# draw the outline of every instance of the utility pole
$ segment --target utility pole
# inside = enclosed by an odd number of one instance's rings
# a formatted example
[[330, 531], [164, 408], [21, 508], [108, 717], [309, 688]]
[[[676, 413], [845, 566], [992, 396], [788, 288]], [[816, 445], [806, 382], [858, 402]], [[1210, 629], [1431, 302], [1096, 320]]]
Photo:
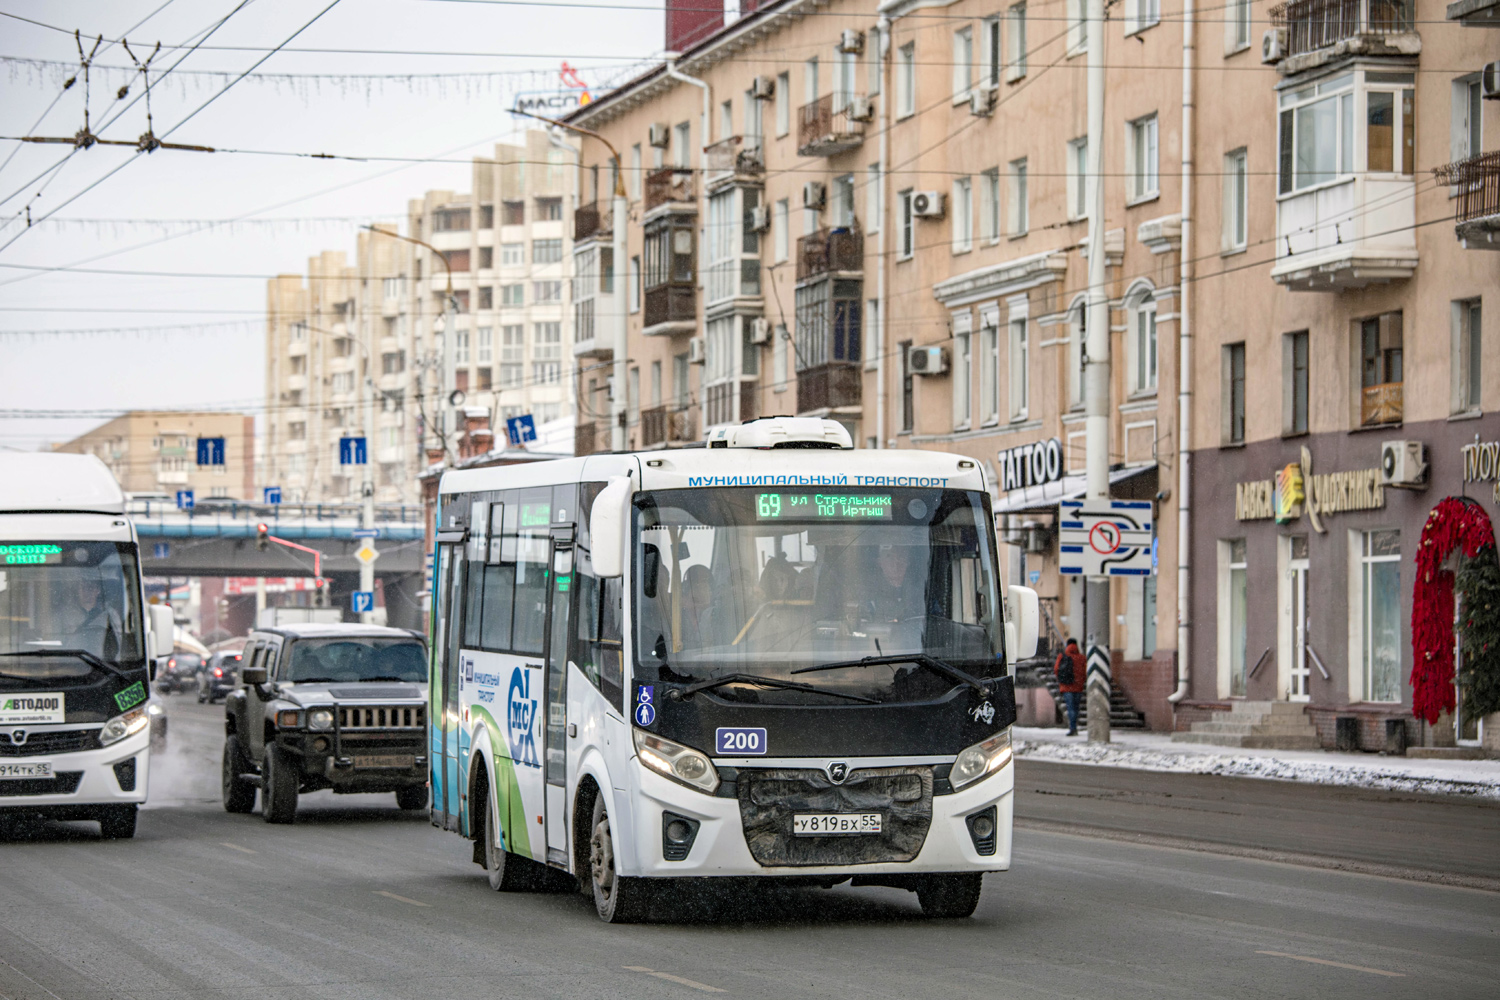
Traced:
[[[361, 389], [362, 417], [366, 447], [361, 496], [362, 500], [361, 527], [367, 531], [374, 529], [374, 499], [375, 493], [373, 473], [374, 455], [374, 411], [373, 356], [366, 333], [364, 314], [361, 310], [358, 320], [364, 367]], [[361, 560], [359, 590], [373, 594], [374, 586], [374, 562]], [[367, 625], [374, 624], [373, 604], [370, 610], [359, 613], [361, 623]], [[366, 544], [374, 544], [367, 539]]]
[[[1110, 390], [1111, 386], [1110, 333], [1106, 272], [1103, 161], [1105, 80], [1104, 75], [1104, 0], [1087, 0], [1087, 182], [1089, 255], [1086, 327], [1086, 500], [1106, 503], [1109, 497]], [[1087, 664], [1086, 696], [1088, 741], [1110, 742], [1110, 586], [1107, 578], [1087, 578], [1085, 606], [1085, 640]]]

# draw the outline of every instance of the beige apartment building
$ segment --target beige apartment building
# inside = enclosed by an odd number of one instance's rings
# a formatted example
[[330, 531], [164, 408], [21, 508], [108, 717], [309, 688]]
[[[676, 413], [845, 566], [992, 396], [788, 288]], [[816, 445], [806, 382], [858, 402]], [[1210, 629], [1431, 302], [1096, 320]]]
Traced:
[[[623, 279], [628, 335], [626, 421], [631, 448], [691, 444], [716, 425], [772, 414], [823, 415], [843, 422], [863, 448], [936, 448], [976, 459], [990, 469], [1010, 577], [1039, 589], [1054, 638], [1082, 634], [1082, 580], [1057, 574], [1057, 501], [1083, 493], [1087, 118], [1083, 4], [839, 0], [747, 4], [731, 19], [668, 0], [666, 49], [677, 56], [572, 114], [569, 123], [599, 132], [620, 151], [631, 207], [625, 262], [609, 271], [611, 164], [604, 144], [585, 138], [575, 230], [579, 453], [608, 448], [615, 273]], [[1192, 13], [1151, 0], [1126, 0], [1105, 22], [1104, 248], [1111, 334], [1111, 492], [1155, 503], [1157, 576], [1112, 584], [1116, 685], [1152, 728], [1185, 728], [1235, 697], [1289, 698], [1264, 667], [1248, 693], [1225, 689], [1220, 539], [1237, 537], [1233, 482], [1262, 478], [1296, 431], [1282, 425], [1283, 365], [1305, 372], [1306, 349], [1282, 335], [1313, 330], [1313, 427], [1363, 443], [1349, 382], [1361, 372], [1360, 321], [1406, 308], [1407, 379], [1422, 365], [1424, 419], [1486, 418], [1476, 402], [1448, 407], [1461, 333], [1481, 315], [1458, 306], [1497, 288], [1496, 254], [1461, 247], [1450, 222], [1415, 225], [1454, 211], [1430, 169], [1478, 153], [1496, 107], [1469, 97], [1496, 35], [1448, 21], [1439, 2], [1383, 8], [1380, 0], [1310, 0], [1277, 8], [1249, 0]], [[1245, 441], [1225, 439], [1221, 387], [1236, 384], [1250, 411]], [[1179, 473], [1191, 469], [1194, 549], [1179, 553]], [[1362, 694], [1336, 685], [1318, 693], [1332, 713], [1322, 732]], [[1463, 231], [1471, 248], [1494, 239], [1482, 218]], [[1238, 373], [1229, 344], [1245, 343], [1253, 376]], [[1254, 477], [1232, 467], [1264, 441]], [[1254, 656], [1277, 625], [1261, 622], [1248, 646]], [[1261, 555], [1262, 586], [1271, 586], [1273, 559]], [[1343, 669], [1348, 650], [1318, 651]], [[1379, 345], [1403, 327], [1377, 323]], [[1496, 377], [1491, 350], [1481, 382]]]
[[[180, 490], [193, 490], [195, 500], [224, 498], [245, 500], [255, 498], [255, 417], [233, 413], [158, 411], [131, 411], [68, 442], [52, 446], [54, 451], [96, 455], [108, 466], [127, 493], [175, 495]], [[219, 455], [216, 445], [206, 455], [210, 464], [199, 465], [198, 439], [223, 439], [222, 464], [212, 463]]]

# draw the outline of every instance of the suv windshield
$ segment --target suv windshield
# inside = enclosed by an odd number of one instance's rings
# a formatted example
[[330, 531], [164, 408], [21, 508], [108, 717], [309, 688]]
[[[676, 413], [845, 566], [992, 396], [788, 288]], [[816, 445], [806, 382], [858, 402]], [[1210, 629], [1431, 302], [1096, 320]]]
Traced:
[[[41, 681], [89, 676], [97, 669], [81, 658], [46, 654], [50, 651], [79, 650], [131, 670], [145, 665], [135, 546], [125, 543], [90, 541], [0, 542], [0, 657], [0, 673]], [[33, 652], [44, 654], [34, 659], [24, 654]]]
[[300, 639], [294, 643], [290, 665], [282, 669], [279, 680], [287, 682], [355, 682], [379, 680], [424, 683], [427, 679], [427, 662], [423, 644], [415, 639], [372, 638], [340, 638]]
[[[913, 661], [874, 664], [796, 675], [797, 668], [838, 661], [922, 652], [984, 679], [1005, 674], [986, 496], [976, 492], [893, 488], [865, 491], [672, 490], [644, 493], [635, 498], [634, 543], [637, 660], [646, 679], [654, 673], [664, 682], [700, 681], [735, 673], [757, 675], [885, 701], [933, 698], [953, 687], [954, 680]], [[741, 685], [716, 688], [715, 697], [771, 703], [822, 703], [823, 694]]]

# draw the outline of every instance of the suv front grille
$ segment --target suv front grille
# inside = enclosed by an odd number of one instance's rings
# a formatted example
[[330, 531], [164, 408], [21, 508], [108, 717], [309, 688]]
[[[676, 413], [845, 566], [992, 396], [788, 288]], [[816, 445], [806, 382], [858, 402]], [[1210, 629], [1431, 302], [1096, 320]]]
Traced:
[[18, 757], [41, 756], [86, 751], [100, 748], [97, 729], [76, 729], [78, 730], [30, 731], [24, 743], [18, 744], [13, 741], [9, 732], [0, 732], [0, 757]]
[[339, 727], [343, 732], [384, 729], [408, 729], [425, 727], [425, 705], [387, 706], [342, 706], [337, 707]]

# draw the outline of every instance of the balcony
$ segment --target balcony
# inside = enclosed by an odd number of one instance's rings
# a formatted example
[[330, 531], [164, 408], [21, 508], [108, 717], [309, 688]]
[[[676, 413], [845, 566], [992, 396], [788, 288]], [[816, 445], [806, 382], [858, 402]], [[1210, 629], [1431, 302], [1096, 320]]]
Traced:
[[[798, 127], [798, 156], [834, 156], [857, 148], [863, 143], [865, 122], [856, 119], [855, 114], [867, 108], [869, 101], [862, 95], [839, 95], [829, 94], [800, 108]], [[835, 105], [835, 96], [840, 96], [839, 104]]]
[[1414, 56], [1420, 52], [1420, 41], [1415, 32], [1415, 0], [1293, 0], [1271, 8], [1271, 24], [1285, 32], [1285, 58], [1277, 68], [1282, 75], [1292, 75], [1344, 56]]
[[577, 208], [574, 213], [574, 228], [573, 239], [575, 244], [593, 240], [601, 241], [610, 239], [612, 235], [612, 207], [610, 203], [597, 201]]
[[665, 206], [681, 207], [688, 206], [696, 212], [696, 190], [693, 171], [689, 169], [663, 168], [650, 173], [645, 180], [644, 209], [647, 214]]
[[799, 372], [797, 376], [797, 413], [802, 414], [825, 412], [846, 407], [857, 407], [861, 405], [862, 383], [861, 369], [858, 365], [845, 363], [831, 363]]
[[798, 282], [814, 279], [830, 273], [861, 274], [864, 250], [863, 237], [857, 223], [850, 227], [825, 228], [797, 239], [797, 265], [796, 278]]
[[1412, 177], [1360, 174], [1283, 197], [1277, 208], [1277, 260], [1271, 272], [1273, 280], [1292, 291], [1341, 291], [1412, 278], [1418, 262], [1415, 223], [1416, 185]]
[[1456, 21], [1466, 26], [1483, 27], [1500, 27], [1500, 0], [1459, 0], [1446, 6], [1446, 20]]
[[1393, 382], [1362, 387], [1361, 393], [1361, 426], [1373, 426], [1402, 423], [1403, 417], [1403, 382]]
[[660, 336], [694, 332], [697, 326], [696, 293], [692, 285], [668, 284], [646, 289], [644, 295], [643, 336]]
[[704, 151], [707, 185], [713, 187], [733, 182], [744, 184], [762, 184], [765, 170], [763, 153], [758, 139], [733, 136], [707, 146]]
[[606, 453], [610, 451], [608, 425], [602, 422], [591, 422], [575, 425], [574, 457], [582, 457], [597, 453]]
[[1456, 189], [1455, 208], [1455, 233], [1465, 249], [1500, 250], [1500, 151], [1491, 151], [1438, 168], [1434, 172], [1438, 181]]
[[695, 422], [691, 411], [667, 406], [660, 406], [641, 410], [640, 415], [640, 447], [653, 447], [697, 441]]

